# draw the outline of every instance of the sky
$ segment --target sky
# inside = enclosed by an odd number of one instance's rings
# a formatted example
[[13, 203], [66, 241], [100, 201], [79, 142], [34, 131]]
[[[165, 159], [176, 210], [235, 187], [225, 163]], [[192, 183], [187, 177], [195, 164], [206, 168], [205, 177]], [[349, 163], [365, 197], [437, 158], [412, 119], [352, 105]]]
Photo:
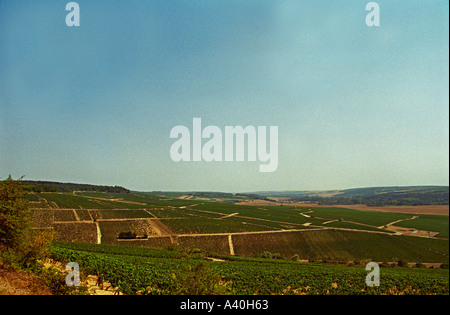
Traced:
[[[445, 0], [376, 1], [380, 8], [380, 26], [366, 26], [366, 0], [329, 1], [267, 0], [121, 0], [76, 1], [80, 9], [80, 26], [66, 26], [66, 0], [0, 0], [0, 180], [7, 177], [66, 182], [122, 186], [135, 190], [251, 192], [265, 190], [322, 190], [380, 186], [449, 185], [449, 2]], [[226, 126], [278, 126], [278, 166], [275, 172], [259, 172], [260, 161], [172, 161], [169, 150], [176, 140], [169, 137], [173, 127], [181, 125], [193, 131], [193, 118], [201, 118], [202, 126], [216, 126], [223, 131]]]

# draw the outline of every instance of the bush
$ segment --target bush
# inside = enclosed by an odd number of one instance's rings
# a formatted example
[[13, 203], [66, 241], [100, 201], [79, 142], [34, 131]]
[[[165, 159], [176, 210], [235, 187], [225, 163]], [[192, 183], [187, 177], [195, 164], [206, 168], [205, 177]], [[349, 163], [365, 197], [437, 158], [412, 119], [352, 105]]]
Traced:
[[280, 253], [276, 253], [272, 254], [272, 259], [283, 259], [283, 258]]
[[31, 212], [29, 209], [27, 200], [24, 197], [25, 194], [19, 181], [14, 181], [10, 176], [5, 180], [0, 182], [0, 250], [5, 251], [3, 250], [19, 247], [30, 227]]
[[174, 288], [170, 289], [171, 294], [180, 295], [221, 295], [229, 293], [231, 289], [227, 288], [222, 276], [218, 273], [212, 270], [208, 264], [201, 262], [193, 266], [188, 262], [188, 267], [183, 267], [173, 273], [172, 277], [174, 281]]
[[404, 260], [401, 259], [397, 261], [397, 266], [402, 267], [406, 267], [408, 266], [408, 262]]
[[268, 251], [264, 251], [260, 256], [261, 258], [276, 259], [283, 259], [283, 258], [280, 253], [272, 253]]
[[88, 290], [86, 286], [82, 286], [74, 287], [76, 286], [69, 287], [66, 283], [66, 279], [67, 273], [64, 272], [55, 267], [51, 266], [51, 267], [44, 268], [39, 272], [39, 276], [42, 277], [45, 282], [47, 287], [51, 290], [52, 294], [57, 295], [85, 295], [89, 294]]
[[272, 258], [272, 254], [268, 251], [264, 251], [261, 255], [260, 253], [260, 257], [263, 258]]
[[31, 212], [28, 205], [22, 183], [18, 180], [13, 180], [10, 175], [6, 180], [0, 182], [0, 258], [6, 264], [21, 269], [37, 268], [37, 261], [45, 257], [53, 235], [52, 231], [46, 230], [35, 230], [31, 229]]

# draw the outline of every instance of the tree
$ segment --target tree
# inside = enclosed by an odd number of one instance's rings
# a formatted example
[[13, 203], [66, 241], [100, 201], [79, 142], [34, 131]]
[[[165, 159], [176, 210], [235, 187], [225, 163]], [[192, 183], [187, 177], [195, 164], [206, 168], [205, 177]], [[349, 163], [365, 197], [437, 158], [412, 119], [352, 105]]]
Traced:
[[29, 209], [28, 204], [24, 196], [24, 192], [20, 180], [13, 180], [10, 175], [6, 180], [0, 182], [0, 250], [4, 251], [8, 249], [15, 248], [19, 246], [30, 227], [30, 221], [31, 213]]
[[0, 182], [0, 257], [5, 263], [22, 268], [34, 267], [39, 259], [44, 257], [49, 246], [53, 235], [51, 231], [41, 231], [31, 229], [31, 211], [25, 197], [25, 193], [21, 179], [13, 180], [10, 175], [6, 180]]

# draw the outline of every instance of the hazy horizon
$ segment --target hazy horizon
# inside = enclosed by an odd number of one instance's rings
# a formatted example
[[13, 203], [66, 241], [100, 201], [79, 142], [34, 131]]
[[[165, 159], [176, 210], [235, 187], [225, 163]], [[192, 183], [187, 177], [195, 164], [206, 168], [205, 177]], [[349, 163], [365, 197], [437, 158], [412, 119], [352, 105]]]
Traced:
[[[119, 186], [138, 191], [212, 191], [235, 192], [298, 190], [333, 190], [359, 187], [449, 185], [449, 2], [440, 0], [396, 2], [379, 0], [381, 26], [369, 27], [365, 24], [367, 0], [335, 1], [258, 0], [240, 1], [114, 0], [76, 1], [80, 7], [80, 27], [68, 27], [65, 23], [67, 1], [0, 1], [0, 178], [25, 176], [25, 180], [38, 180]], [[194, 117], [202, 118], [202, 126], [278, 126], [278, 166], [275, 172], [259, 173], [259, 162], [174, 162], [170, 155], [172, 128], [181, 124], [191, 130]]]
[[[336, 191], [340, 191], [356, 189], [379, 188], [399, 188], [422, 187], [445, 187], [449, 188], [449, 185], [424, 185], [402, 186], [375, 186], [353, 187], [344, 188], [326, 189], [315, 189], [309, 190], [299, 189], [277, 190], [268, 190], [246, 191], [230, 191], [208, 190], [135, 190], [125, 186], [118, 184], [112, 185], [98, 184], [75, 182], [66, 181], [60, 183], [69, 184], [94, 185], [105, 186], [117, 186], [122, 187], [131, 191], [138, 192], [159, 192], [157, 191], [166, 192], [176, 192], [174, 193], [183, 192], [187, 193], [192, 192], [207, 192], [214, 193], [212, 192], [229, 193], [241, 193], [245, 194], [250, 193], [255, 193], [278, 192], [317, 192]], [[22, 181], [39, 181], [46, 182], [48, 180], [30, 179], [23, 178]], [[5, 178], [0, 178], [1, 181]], [[48, 181], [49, 182], [53, 181]]]

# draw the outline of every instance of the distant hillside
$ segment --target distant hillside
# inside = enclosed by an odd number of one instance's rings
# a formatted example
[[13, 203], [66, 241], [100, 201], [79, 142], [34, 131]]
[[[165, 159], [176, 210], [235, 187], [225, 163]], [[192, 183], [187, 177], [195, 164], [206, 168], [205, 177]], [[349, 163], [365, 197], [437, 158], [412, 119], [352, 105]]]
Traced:
[[86, 184], [66, 183], [46, 181], [22, 181], [26, 186], [27, 190], [35, 192], [72, 192], [76, 191], [93, 192], [123, 193], [128, 193], [131, 191], [121, 186], [116, 186], [94, 185]]
[[248, 200], [261, 200], [272, 201], [268, 198], [260, 195], [255, 194], [243, 193], [237, 193], [215, 192], [189, 191], [190, 192], [171, 192], [156, 191], [148, 192], [145, 193], [157, 196], [163, 196], [171, 198], [179, 198], [191, 200], [198, 200], [196, 199], [215, 201], [219, 200], [224, 203], [236, 203]]
[[449, 205], [449, 186], [405, 186], [403, 187], [379, 187], [359, 188], [342, 190], [324, 191], [294, 191], [272, 192], [257, 192], [256, 194], [267, 197], [283, 197], [288, 198], [293, 201], [297, 201], [316, 202], [320, 204], [331, 205], [338, 205], [365, 204], [369, 206], [399, 206], [406, 205], [410, 206], [421, 205]]
[[[165, 195], [169, 197], [178, 197], [183, 196], [188, 199], [204, 198], [209, 199], [222, 199], [222, 202], [233, 203], [251, 199], [271, 200], [271, 198], [280, 197], [288, 198], [291, 202], [312, 202], [324, 205], [341, 205], [364, 204], [368, 206], [406, 206], [429, 205], [449, 205], [449, 186], [394, 186], [392, 187], [379, 187], [357, 188], [341, 190], [307, 191], [264, 191], [249, 193], [239, 193], [235, 194], [219, 192], [195, 192], [175, 193], [153, 192], [150, 194], [161, 195]], [[130, 190], [120, 186], [112, 186], [41, 181], [22, 181], [27, 185], [26, 189], [35, 192], [72, 192], [76, 191], [91, 192], [118, 193], [130, 193]]]

